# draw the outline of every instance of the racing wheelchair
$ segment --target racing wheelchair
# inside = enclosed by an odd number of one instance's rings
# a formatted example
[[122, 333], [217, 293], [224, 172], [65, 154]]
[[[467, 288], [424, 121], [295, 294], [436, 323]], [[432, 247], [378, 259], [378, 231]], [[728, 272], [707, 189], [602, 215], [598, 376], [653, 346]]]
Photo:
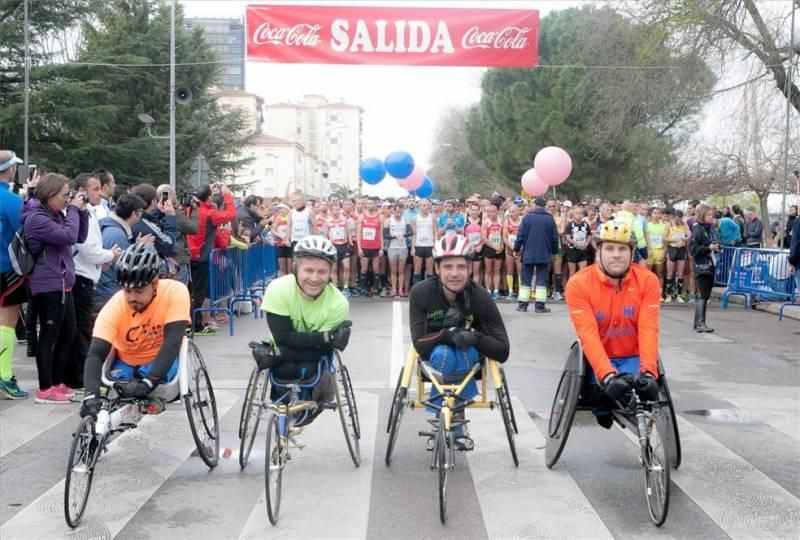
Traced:
[[[250, 376], [240, 417], [239, 435], [240, 439], [240, 465], [243, 469], [247, 464], [262, 418], [267, 422], [265, 465], [266, 504], [268, 517], [272, 525], [276, 525], [279, 517], [282, 487], [282, 475], [290, 456], [290, 448], [302, 449], [303, 445], [298, 443], [297, 438], [309, 423], [326, 408], [337, 409], [350, 456], [355, 466], [360, 467], [360, 426], [355, 396], [347, 367], [343, 364], [339, 351], [335, 350], [330, 354], [323, 356], [318, 363], [316, 373], [297, 380], [283, 380], [278, 378], [271, 369], [254, 368]], [[321, 380], [324, 370], [333, 375], [335, 403], [320, 405], [311, 398], [311, 392]], [[252, 341], [249, 347], [254, 348], [262, 344]]]
[[[469, 371], [444, 375], [419, 357], [412, 345], [408, 352], [404, 367], [399, 376], [392, 402], [387, 427], [388, 439], [384, 462], [389, 467], [404, 412], [408, 408], [432, 408], [438, 412], [437, 418], [428, 420], [432, 427], [432, 431], [418, 433], [433, 442], [431, 468], [438, 472], [438, 488], [440, 519], [443, 524], [447, 521], [447, 479], [449, 471], [455, 468], [456, 443], [454, 429], [470, 421], [456, 418], [455, 414], [470, 408], [500, 408], [514, 466], [519, 464], [515, 443], [515, 436], [518, 432], [506, 378], [503, 369], [496, 361], [486, 358], [472, 366]], [[480, 395], [475, 399], [466, 399], [460, 395], [469, 382], [480, 379]], [[416, 400], [410, 396], [412, 377], [416, 373]], [[495, 393], [494, 400], [490, 400], [487, 385], [490, 380]], [[426, 383], [430, 389], [430, 395], [426, 400]]]
[[[109, 397], [95, 419], [90, 416], [83, 418], [74, 434], [68, 461], [64, 494], [64, 509], [66, 522], [72, 529], [78, 526], [85, 511], [98, 459], [108, 450], [108, 444], [123, 432], [136, 428], [146, 409], [146, 401], [119, 396], [118, 382], [111, 379], [110, 370], [117, 354], [113, 349], [103, 365], [101, 381], [103, 386], [109, 389]], [[188, 338], [183, 338], [179, 354], [177, 375], [151, 392], [149, 398], [160, 398], [168, 402], [182, 398], [189, 418], [191, 433], [200, 456], [209, 468], [213, 468], [218, 464], [220, 440], [217, 408], [214, 393], [205, 363], [196, 345]]]
[[[681, 462], [681, 447], [676, 414], [666, 377], [659, 359], [658, 368], [659, 397], [657, 401], [649, 402], [640, 401], [635, 391], [631, 392], [629, 401], [618, 402], [611, 412], [612, 416], [621, 426], [626, 427], [636, 436], [640, 447], [640, 461], [644, 471], [646, 501], [650, 518], [656, 526], [661, 526], [668, 516], [670, 467], [678, 469]], [[548, 425], [545, 462], [548, 469], [555, 466], [565, 446], [576, 411], [591, 411], [593, 407], [586, 401], [590, 390], [588, 373], [589, 367], [579, 342], [575, 342], [572, 346], [555, 394]]]

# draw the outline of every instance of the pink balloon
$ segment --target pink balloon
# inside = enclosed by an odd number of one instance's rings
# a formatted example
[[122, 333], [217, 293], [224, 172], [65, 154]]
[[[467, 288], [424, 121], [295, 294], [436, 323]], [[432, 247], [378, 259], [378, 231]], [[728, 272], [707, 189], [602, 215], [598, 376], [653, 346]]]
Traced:
[[398, 179], [398, 185], [408, 191], [413, 191], [419, 188], [423, 183], [425, 176], [425, 171], [420, 164], [415, 166], [411, 174], [407, 177], [403, 179]]
[[521, 181], [522, 187], [527, 194], [536, 197], [544, 195], [547, 191], [549, 186], [544, 181], [540, 179], [535, 169], [533, 167], [524, 173]]
[[555, 186], [564, 182], [570, 175], [572, 168], [572, 162], [568, 153], [564, 150], [558, 147], [550, 146], [539, 151], [535, 157], [534, 162], [534, 166], [540, 179], [550, 186]]

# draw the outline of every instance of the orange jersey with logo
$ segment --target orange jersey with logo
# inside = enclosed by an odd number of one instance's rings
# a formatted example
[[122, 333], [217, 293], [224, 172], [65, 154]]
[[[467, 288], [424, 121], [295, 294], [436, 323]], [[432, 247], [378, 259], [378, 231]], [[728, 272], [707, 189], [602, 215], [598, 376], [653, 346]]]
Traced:
[[652, 271], [633, 263], [618, 287], [595, 264], [583, 269], [569, 279], [566, 289], [565, 298], [570, 317], [586, 357], [598, 380], [602, 381], [607, 375], [615, 371], [608, 359], [636, 356], [640, 358], [641, 371], [657, 375], [659, 321], [661, 288], [658, 278]]

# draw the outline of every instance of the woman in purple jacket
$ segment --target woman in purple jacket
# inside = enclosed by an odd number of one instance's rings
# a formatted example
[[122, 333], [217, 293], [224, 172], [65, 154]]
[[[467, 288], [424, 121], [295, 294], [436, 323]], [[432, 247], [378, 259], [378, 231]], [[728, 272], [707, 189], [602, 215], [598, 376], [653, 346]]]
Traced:
[[83, 193], [71, 197], [67, 179], [63, 175], [50, 173], [41, 180], [36, 189], [35, 198], [30, 199], [23, 208], [22, 219], [25, 240], [35, 258], [34, 269], [30, 276], [29, 286], [39, 318], [40, 331], [36, 353], [39, 387], [34, 400], [38, 403], [68, 404], [73, 393], [65, 383], [70, 383], [70, 366], [65, 365], [67, 354], [76, 335], [75, 310], [71, 291], [75, 281], [75, 270], [73, 256], [74, 245], [85, 241], [88, 231], [88, 214]]

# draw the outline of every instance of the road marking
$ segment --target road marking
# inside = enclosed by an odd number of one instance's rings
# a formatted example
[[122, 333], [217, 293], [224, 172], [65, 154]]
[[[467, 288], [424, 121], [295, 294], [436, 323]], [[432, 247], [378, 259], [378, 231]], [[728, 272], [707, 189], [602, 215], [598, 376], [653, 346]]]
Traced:
[[[366, 538], [368, 525], [372, 484], [373, 458], [376, 435], [379, 398], [375, 393], [356, 392], [362, 437], [360, 443], [361, 465], [357, 470], [352, 463], [342, 431], [338, 413], [323, 412], [302, 434], [298, 439], [301, 444], [307, 445], [303, 450], [291, 450], [291, 459], [284, 471], [278, 526], [272, 526], [267, 519], [265, 496], [263, 490], [240, 534], [239, 539], [285, 538], [334, 539]], [[263, 452], [253, 457], [262, 461], [251, 465], [263, 466]]]
[[[780, 392], [774, 388], [766, 401], [763, 396], [756, 396], [752, 397], [739, 394], [735, 398], [727, 399], [738, 408], [746, 411], [758, 420], [791, 437], [796, 441], [800, 443], [800, 425], [798, 421], [798, 405], [796, 397], [775, 395]], [[796, 388], [789, 390], [796, 392]]]
[[[163, 483], [187, 458], [195, 447], [190, 431], [185, 408], [180, 403], [157, 416], [145, 416], [136, 429], [124, 434], [110, 444], [108, 453], [102, 457], [97, 466], [86, 511], [81, 524], [70, 536], [113, 538], [152, 496]], [[63, 502], [64, 498], [64, 479], [54, 486], [0, 527], [0, 537], [5, 540], [18, 539], [66, 538], [70, 530], [64, 520]], [[236, 400], [236, 395], [222, 391], [215, 393], [219, 418], [223, 417]], [[66, 455], [64, 462], [52, 465], [66, 468]], [[209, 474], [204, 468], [202, 474]]]
[[467, 411], [470, 432], [475, 442], [475, 450], [466, 453], [489, 538], [566, 538], [609, 539], [613, 537], [570, 474], [563, 470], [548, 470], [544, 464], [544, 438], [518, 398], [512, 398], [519, 430], [515, 440], [520, 463], [518, 469], [513, 466], [500, 410], [475, 409]]
[[[756, 538], [773, 539], [779, 538], [794, 539], [800, 537], [800, 500], [742, 458], [689, 422], [678, 416], [682, 450], [682, 462], [679, 470], [671, 470], [671, 480], [684, 492], [727, 534], [733, 539], [747, 540]], [[638, 447], [638, 437], [626, 429], [621, 429], [628, 439]]]
[[405, 359], [405, 352], [403, 344], [402, 302], [395, 301], [393, 304], [392, 327], [392, 334], [389, 375], [388, 388], [395, 388], [399, 375], [403, 368]]
[[78, 423], [77, 408], [73, 405], [56, 405], [44, 406], [35, 403], [33, 399], [30, 399], [0, 411], [0, 426], [5, 426], [12, 429], [3, 429], [0, 439], [0, 458], [3, 457], [52, 428], [70, 416], [75, 416], [76, 427]]

